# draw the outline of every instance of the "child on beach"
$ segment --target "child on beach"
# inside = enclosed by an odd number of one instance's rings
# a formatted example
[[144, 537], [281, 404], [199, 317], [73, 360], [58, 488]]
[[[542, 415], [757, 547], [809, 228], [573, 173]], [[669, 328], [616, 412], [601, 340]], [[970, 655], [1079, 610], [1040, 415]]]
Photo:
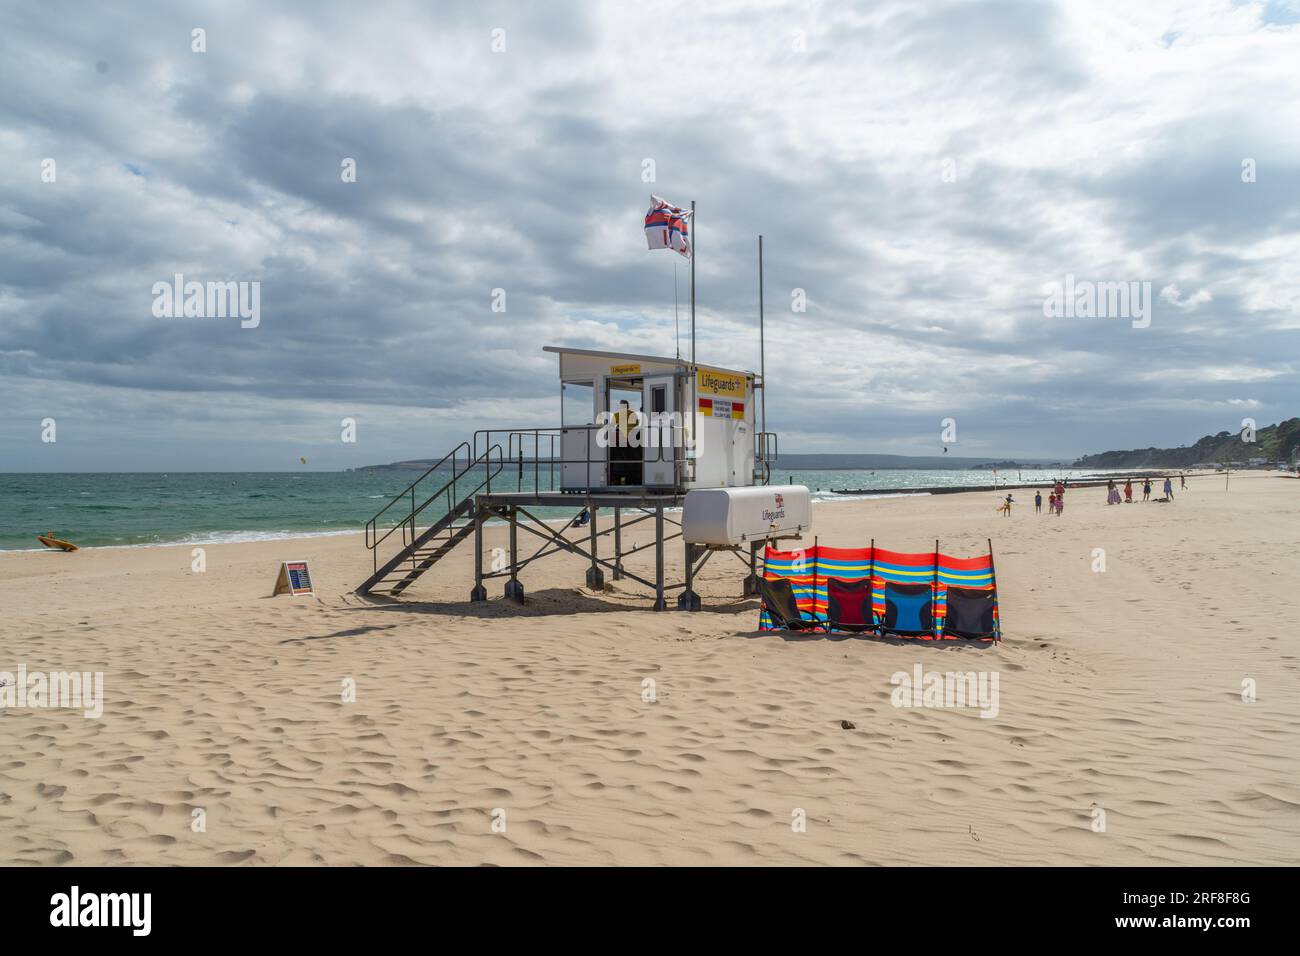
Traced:
[[1147, 502], [1150, 498], [1151, 492], [1151, 479], [1145, 478], [1143, 485], [1143, 500]]
[[1165, 477], [1163, 489], [1165, 495], [1171, 502], [1174, 499], [1172, 483], [1172, 479], [1169, 477]]
[[1009, 517], [1011, 512], [1011, 507], [1013, 503], [1013, 498], [1011, 494], [1008, 494], [1005, 499], [1004, 503], [997, 509], [1005, 517]]
[[1035, 495], [1035, 509], [1036, 513], [1041, 513], [1042, 507], [1042, 498], [1041, 491], [1037, 491]]
[[1063, 494], [1054, 495], [1055, 500], [1054, 503], [1055, 513], [1058, 518], [1062, 515], [1063, 507]]
[[1124, 493], [1125, 503], [1132, 503], [1133, 499], [1133, 488], [1131, 479], [1127, 479], [1124, 488]]

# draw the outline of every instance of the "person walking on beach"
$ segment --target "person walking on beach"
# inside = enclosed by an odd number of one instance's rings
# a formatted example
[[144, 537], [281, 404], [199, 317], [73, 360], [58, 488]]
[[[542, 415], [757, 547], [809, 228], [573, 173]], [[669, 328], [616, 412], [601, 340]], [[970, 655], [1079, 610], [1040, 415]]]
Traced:
[[1180, 490], [1186, 490], [1186, 482], [1184, 474], [1180, 474]]
[[1124, 493], [1125, 503], [1132, 503], [1133, 499], [1133, 492], [1132, 479], [1127, 479], [1124, 488]]
[[1035, 498], [1035, 509], [1036, 513], [1041, 513], [1042, 507], [1042, 498], [1041, 491], [1036, 491]]
[[1172, 483], [1172, 479], [1169, 477], [1165, 477], [1163, 490], [1166, 497], [1171, 501], [1174, 499]]
[[1144, 479], [1143, 488], [1143, 501], [1149, 501], [1151, 493], [1151, 481], [1149, 477]]

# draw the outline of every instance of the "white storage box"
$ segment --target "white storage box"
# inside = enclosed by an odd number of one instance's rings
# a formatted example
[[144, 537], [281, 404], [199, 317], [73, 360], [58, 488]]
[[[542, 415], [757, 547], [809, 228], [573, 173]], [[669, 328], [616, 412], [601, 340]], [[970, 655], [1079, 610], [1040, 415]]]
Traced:
[[809, 490], [806, 486], [787, 485], [783, 486], [755, 486], [728, 488], [694, 489], [688, 492], [685, 499], [682, 527], [684, 541], [691, 544], [718, 545], [734, 545], [811, 530], [811, 503]]

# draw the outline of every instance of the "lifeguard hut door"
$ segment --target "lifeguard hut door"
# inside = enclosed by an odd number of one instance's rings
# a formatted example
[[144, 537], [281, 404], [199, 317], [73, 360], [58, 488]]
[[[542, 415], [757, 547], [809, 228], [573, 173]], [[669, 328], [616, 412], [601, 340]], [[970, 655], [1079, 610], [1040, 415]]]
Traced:
[[644, 454], [644, 483], [646, 487], [675, 489], [679, 483], [677, 454], [673, 450], [681, 447], [680, 397], [679, 393], [682, 377], [677, 374], [650, 375], [643, 379], [642, 419]]

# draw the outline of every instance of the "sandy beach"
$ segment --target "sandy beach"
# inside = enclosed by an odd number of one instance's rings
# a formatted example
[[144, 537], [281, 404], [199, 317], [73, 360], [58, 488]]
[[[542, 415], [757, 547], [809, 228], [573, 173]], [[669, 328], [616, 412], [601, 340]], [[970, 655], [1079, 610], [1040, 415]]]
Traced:
[[[371, 565], [359, 535], [207, 546], [205, 572], [194, 573], [190, 546], [0, 554], [1, 670], [104, 672], [103, 716], [90, 720], [73, 710], [9, 709], [0, 714], [0, 860], [8, 864], [1294, 864], [1300, 857], [1300, 662], [1295, 645], [1295, 583], [1300, 580], [1300, 481], [1267, 474], [1194, 477], [1173, 503], [1106, 506], [1104, 488], [1071, 491], [1063, 517], [1033, 513], [1032, 492], [1020, 492], [1011, 518], [998, 517], [992, 492], [816, 504], [815, 529], [823, 544], [929, 551], [937, 537], [950, 555], [978, 555], [994, 539], [1005, 642], [994, 647], [757, 634], [757, 602], [740, 598], [741, 565], [722, 555], [701, 578], [702, 613], [652, 613], [646, 591], [626, 579], [597, 594], [582, 587], [584, 561], [562, 556], [526, 571], [527, 604], [507, 604], [493, 580], [487, 605], [470, 605], [471, 545], [419, 581], [399, 603], [365, 601], [352, 593]], [[927, 669], [998, 673], [999, 711], [893, 707], [891, 674]], [[280, 560], [310, 561], [316, 597], [269, 597]], [[1245, 679], [1255, 681], [1257, 700], [1242, 700]], [[1093, 571], [1097, 548], [1105, 550], [1106, 572]], [[502, 529], [489, 530], [488, 547], [503, 544]]]

